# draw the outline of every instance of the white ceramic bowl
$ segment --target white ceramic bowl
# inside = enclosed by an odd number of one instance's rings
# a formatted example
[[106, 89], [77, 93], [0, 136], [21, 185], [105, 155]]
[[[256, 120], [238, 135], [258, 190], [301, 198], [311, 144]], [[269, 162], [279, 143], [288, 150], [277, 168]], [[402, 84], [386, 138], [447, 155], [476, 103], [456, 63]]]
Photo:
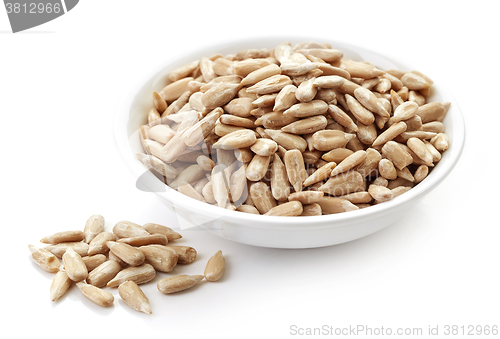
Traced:
[[[295, 43], [316, 39], [297, 39], [284, 37], [238, 41], [203, 49], [188, 55], [175, 55], [173, 59], [158, 67], [141, 79], [131, 84], [132, 88], [123, 98], [117, 108], [114, 125], [115, 138], [118, 150], [136, 180], [141, 179], [142, 185], [154, 192], [167, 207], [175, 211], [181, 227], [201, 227], [223, 238], [242, 243], [257, 246], [279, 248], [309, 248], [333, 245], [351, 241], [371, 234], [389, 225], [405, 215], [410, 208], [445, 179], [455, 166], [461, 154], [465, 139], [464, 121], [458, 106], [452, 96], [438, 83], [434, 85], [434, 94], [430, 101], [451, 101], [451, 107], [444, 121], [446, 132], [450, 139], [450, 147], [443, 155], [442, 159], [434, 168], [426, 179], [409, 191], [391, 201], [363, 209], [339, 214], [307, 217], [279, 217], [255, 215], [227, 210], [194, 200], [164, 185], [136, 159], [135, 153], [142, 152], [137, 130], [146, 122], [146, 113], [152, 106], [152, 92], [161, 90], [165, 86], [166, 77], [171, 70], [187, 62], [218, 53], [226, 55], [250, 48], [272, 48], [284, 41]], [[323, 41], [343, 51], [345, 56], [357, 60], [367, 60], [382, 69], [395, 68], [405, 70], [420, 69], [416, 67], [410, 67], [386, 57], [359, 47], [333, 41]]]

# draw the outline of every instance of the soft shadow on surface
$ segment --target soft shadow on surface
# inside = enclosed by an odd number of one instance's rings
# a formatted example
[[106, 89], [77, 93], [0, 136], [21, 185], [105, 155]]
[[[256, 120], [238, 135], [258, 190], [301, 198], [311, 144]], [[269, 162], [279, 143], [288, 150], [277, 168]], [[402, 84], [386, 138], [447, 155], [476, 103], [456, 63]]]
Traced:
[[0, 34], [14, 34], [18, 35], [19, 34], [28, 34], [26, 35], [33, 34], [45, 34], [58, 33], [54, 31], [31, 31], [27, 30], [29, 31], [22, 31], [15, 33], [14, 33], [11, 31], [0, 31]]

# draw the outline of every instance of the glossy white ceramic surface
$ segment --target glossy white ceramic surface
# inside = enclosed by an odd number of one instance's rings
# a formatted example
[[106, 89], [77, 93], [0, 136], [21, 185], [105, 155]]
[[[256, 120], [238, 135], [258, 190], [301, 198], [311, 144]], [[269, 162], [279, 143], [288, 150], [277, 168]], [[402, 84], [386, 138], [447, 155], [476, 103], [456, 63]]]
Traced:
[[[135, 154], [142, 151], [139, 141], [138, 132], [139, 127], [146, 123], [146, 113], [152, 105], [151, 95], [153, 91], [158, 91], [165, 87], [167, 74], [175, 68], [187, 62], [217, 53], [224, 55], [250, 48], [272, 48], [285, 40], [294, 43], [316, 39], [297, 39], [290, 37], [270, 38], [229, 42], [225, 44], [203, 49], [187, 55], [171, 55], [171, 59], [160, 65], [140, 79], [131, 81], [131, 88], [118, 105], [115, 117], [114, 130], [117, 148], [136, 181], [141, 177], [142, 184], [157, 195], [167, 208], [175, 209], [181, 228], [192, 227], [202, 227], [224, 238], [249, 245], [278, 248], [308, 248], [334, 245], [358, 239], [378, 231], [403, 217], [407, 211], [423, 197], [441, 183], [453, 169], [460, 157], [465, 141], [465, 128], [463, 118], [459, 108], [452, 96], [438, 82], [433, 85], [433, 94], [429, 101], [447, 101], [452, 103], [444, 122], [451, 145], [426, 179], [408, 192], [388, 202], [360, 210], [340, 214], [309, 217], [276, 217], [255, 215], [227, 210], [202, 203], [166, 187], [136, 159]], [[419, 69], [417, 65], [409, 66], [381, 55], [362, 48], [333, 41], [320, 41], [330, 43], [332, 47], [342, 50], [345, 56], [356, 60], [367, 60], [382, 69], [398, 68], [404, 70]]]

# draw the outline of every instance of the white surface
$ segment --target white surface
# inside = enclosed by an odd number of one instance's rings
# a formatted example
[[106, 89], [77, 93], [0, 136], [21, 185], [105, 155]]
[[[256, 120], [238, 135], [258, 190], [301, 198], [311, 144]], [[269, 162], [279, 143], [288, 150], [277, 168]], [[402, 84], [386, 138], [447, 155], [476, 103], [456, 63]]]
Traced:
[[[301, 41], [292, 36], [280, 36], [229, 41], [225, 43], [197, 51], [192, 54], [175, 56], [138, 79], [131, 80], [131, 87], [120, 100], [115, 113], [114, 124], [114, 135], [119, 153], [136, 180], [156, 195], [169, 208], [173, 208], [178, 216], [177, 220], [181, 229], [200, 226], [223, 238], [245, 244], [273, 248], [287, 248], [291, 249], [323, 247], [349, 242], [374, 233], [397, 221], [423, 197], [430, 192], [450, 174], [460, 157], [464, 146], [465, 136], [464, 120], [458, 104], [450, 93], [440, 84], [433, 84], [433, 95], [428, 98], [428, 102], [450, 102], [451, 106], [443, 122], [451, 144], [438, 163], [424, 181], [405, 194], [389, 202], [347, 213], [303, 218], [283, 218], [242, 213], [219, 208], [193, 199], [172, 189], [167, 189], [164, 185], [152, 172], [146, 171], [144, 164], [137, 159], [136, 154], [144, 152], [139, 135], [141, 126], [147, 123], [147, 113], [153, 106], [151, 96], [154, 91], [159, 92], [164, 86], [166, 75], [176, 68], [190, 60], [195, 60], [218, 53], [222, 55], [235, 54], [239, 51], [251, 48], [274, 48], [284, 41], [288, 41], [294, 44], [304, 41], [314, 41], [315, 37], [303, 37]], [[321, 40], [342, 51], [345, 57], [368, 61], [383, 69], [413, 70], [415, 67], [351, 44], [345, 44], [332, 39]]]
[[[496, 127], [500, 123], [498, 106], [499, 52], [496, 36], [500, 28], [492, 1], [477, 1], [471, 4], [424, 1], [407, 5], [400, 2], [343, 2], [319, 1], [286, 5], [258, 0], [240, 7], [234, 2], [167, 2], [81, 1], [68, 15], [21, 34], [3, 34], [10, 29], [5, 12], [0, 8], [0, 91], [2, 175], [3, 269], [1, 282], [3, 303], [2, 332], [38, 337], [107, 338], [167, 337], [172, 338], [277, 338], [300, 337], [289, 334], [291, 324], [302, 328], [328, 326], [340, 328], [361, 325], [377, 328], [422, 327], [424, 333], [438, 325], [442, 338], [444, 325], [500, 325], [498, 259], [500, 255], [496, 171], [499, 165]], [[143, 287], [152, 302], [153, 317], [130, 311], [117, 297], [113, 308], [103, 310], [84, 299], [75, 288], [58, 303], [49, 301], [50, 276], [32, 264], [27, 246], [48, 234], [67, 229], [81, 229], [90, 214], [103, 213], [109, 229], [119, 220], [176, 224], [154, 195], [136, 190], [134, 180], [115, 151], [111, 132], [113, 111], [129, 80], [144, 72], [136, 64], [160, 65], [165, 56], [241, 37], [265, 36], [272, 32], [334, 38], [386, 54], [415, 66], [451, 91], [464, 112], [468, 133], [464, 155], [454, 171], [441, 185], [418, 204], [401, 221], [373, 235], [351, 243], [312, 250], [279, 250], [258, 248], [229, 242], [201, 231], [185, 230], [183, 244], [193, 245], [200, 255], [194, 264], [176, 269], [176, 273], [199, 274], [210, 256], [220, 248], [227, 257], [227, 270], [222, 282], [202, 284], [195, 289], [172, 296], [160, 295], [153, 283]]]

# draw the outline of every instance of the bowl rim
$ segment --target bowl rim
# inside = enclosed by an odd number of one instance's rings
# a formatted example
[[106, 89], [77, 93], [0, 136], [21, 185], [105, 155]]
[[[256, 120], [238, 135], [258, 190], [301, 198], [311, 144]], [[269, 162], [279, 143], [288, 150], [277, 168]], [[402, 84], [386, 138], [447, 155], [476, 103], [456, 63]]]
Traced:
[[[166, 190], [162, 192], [153, 192], [160, 198], [169, 202], [175, 208], [180, 208], [186, 210], [196, 210], [199, 214], [242, 224], [252, 222], [252, 228], [268, 228], [270, 224], [278, 228], [302, 227], [311, 228], [310, 224], [323, 224], [323, 227], [333, 227], [356, 221], [361, 218], [368, 218], [373, 215], [379, 215], [387, 213], [398, 206], [406, 204], [413, 200], [418, 200], [437, 186], [449, 175], [458, 162], [464, 148], [466, 135], [464, 118], [459, 106], [450, 92], [441, 85], [433, 84], [435, 91], [446, 97], [446, 101], [451, 102], [453, 133], [452, 141], [446, 154], [448, 158], [444, 163], [439, 162], [424, 180], [410, 190], [390, 201], [353, 211], [335, 214], [294, 218], [285, 218], [278, 216], [257, 215], [229, 210], [198, 201], [182, 194], [165, 185]], [[247, 45], [251, 46], [257, 43], [268, 44], [272, 43], [277, 44], [284, 41], [317, 41], [318, 37], [284, 36], [260, 37], [234, 40], [205, 47], [176, 55], [159, 64], [152, 66], [148, 72], [131, 82], [131, 86], [123, 94], [116, 106], [113, 122], [114, 143], [120, 155], [132, 174], [136, 179], [147, 171], [148, 179], [157, 180], [156, 176], [145, 168], [143, 164], [139, 162], [130, 146], [128, 131], [128, 123], [130, 115], [130, 108], [141, 88], [148, 82], [160, 73], [168, 69], [172, 69], [172, 65], [181, 60], [188, 60], [199, 57], [212, 50], [229, 48], [235, 45]], [[407, 69], [414, 69], [398, 60], [367, 49], [338, 40], [319, 38], [323, 41], [336, 45], [345, 47], [379, 56]]]

